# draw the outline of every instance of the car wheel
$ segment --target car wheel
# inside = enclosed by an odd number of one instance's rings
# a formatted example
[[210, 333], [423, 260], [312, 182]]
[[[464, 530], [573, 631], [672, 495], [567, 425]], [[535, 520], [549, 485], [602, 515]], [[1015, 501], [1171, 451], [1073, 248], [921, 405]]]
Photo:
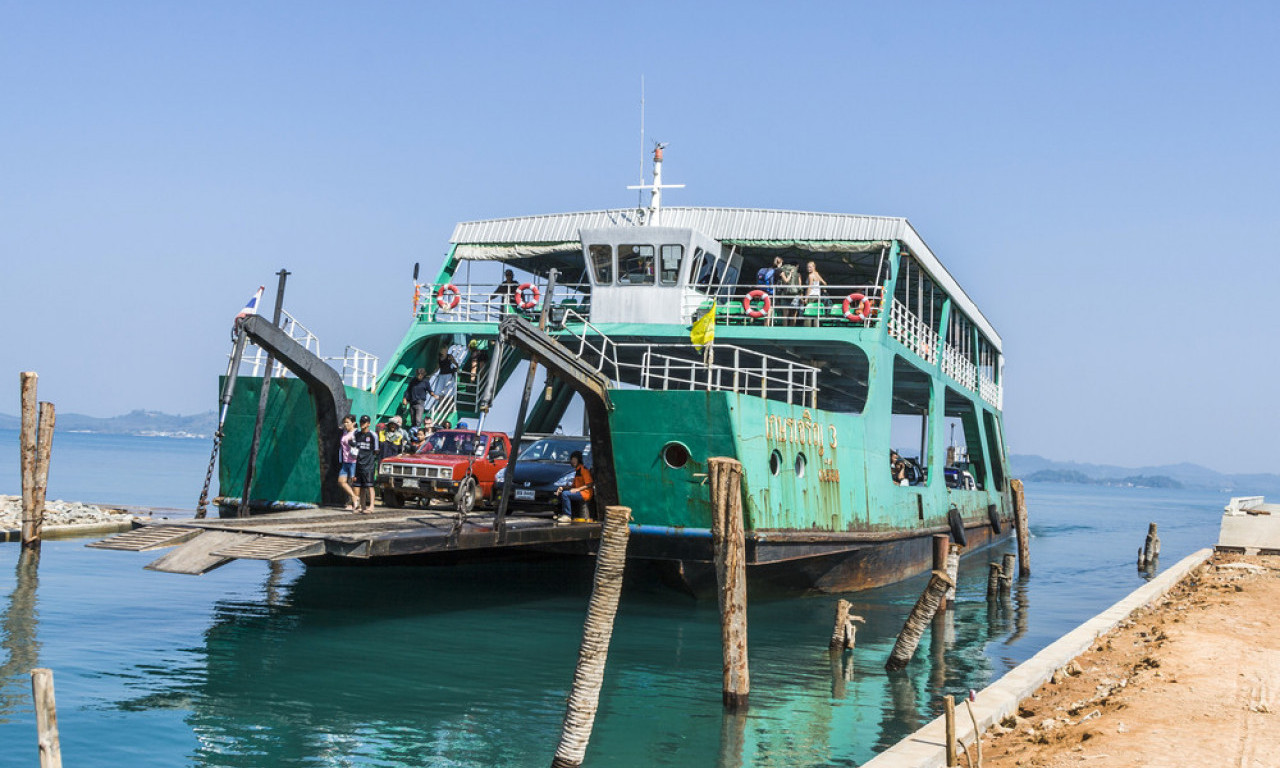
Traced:
[[382, 502], [388, 507], [396, 509], [403, 508], [405, 501], [402, 495], [390, 489], [384, 489], [382, 493]]
[[455, 505], [458, 511], [464, 514], [468, 514], [474, 510], [477, 501], [478, 491], [475, 479], [470, 476], [462, 481], [455, 495]]

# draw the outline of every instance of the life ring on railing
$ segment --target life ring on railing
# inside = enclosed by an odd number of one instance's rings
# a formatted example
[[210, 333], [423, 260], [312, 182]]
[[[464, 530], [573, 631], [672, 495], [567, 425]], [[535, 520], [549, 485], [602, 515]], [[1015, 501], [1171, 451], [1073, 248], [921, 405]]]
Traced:
[[[851, 322], [863, 322], [869, 319], [870, 305], [870, 301], [863, 293], [850, 293], [850, 294], [844, 298], [842, 305], [843, 314], [845, 318]], [[857, 312], [853, 311], [853, 306], [857, 304]]]
[[[527, 310], [533, 309], [536, 305], [540, 297], [540, 292], [536, 285], [527, 282], [518, 286], [516, 293], [517, 301], [517, 305], [520, 309]], [[531, 293], [532, 297], [526, 301], [524, 298], [527, 293]]]
[[[770, 313], [772, 305], [772, 300], [768, 293], [763, 290], [758, 289], [748, 292], [745, 296], [742, 303], [744, 313], [749, 317], [753, 319], [761, 318]], [[757, 299], [762, 300], [763, 304], [761, 309], [756, 309], [752, 303]]]
[[[456, 286], [450, 283], [442, 286], [437, 293], [437, 303], [440, 308], [445, 311], [450, 311], [456, 308], [460, 302], [460, 291]], [[451, 293], [451, 298], [446, 296]]]

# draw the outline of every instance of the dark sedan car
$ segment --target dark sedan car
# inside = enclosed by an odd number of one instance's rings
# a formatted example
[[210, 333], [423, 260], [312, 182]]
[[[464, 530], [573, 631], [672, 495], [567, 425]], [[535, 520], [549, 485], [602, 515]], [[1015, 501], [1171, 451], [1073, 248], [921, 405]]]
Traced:
[[[557, 435], [540, 439], [531, 444], [521, 452], [516, 463], [515, 475], [509, 509], [524, 512], [555, 512], [559, 503], [555, 493], [558, 486], [571, 487], [573, 479], [573, 471], [569, 463], [569, 457], [575, 450], [583, 454], [583, 463], [589, 470], [592, 466], [592, 456], [589, 438]], [[494, 499], [499, 498], [508, 475], [508, 466], [497, 473], [494, 486]]]

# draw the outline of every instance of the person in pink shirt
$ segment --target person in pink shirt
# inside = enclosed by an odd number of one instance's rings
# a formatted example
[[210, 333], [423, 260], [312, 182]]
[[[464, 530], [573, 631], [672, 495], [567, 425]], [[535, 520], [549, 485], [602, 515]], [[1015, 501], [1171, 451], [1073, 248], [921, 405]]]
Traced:
[[348, 415], [343, 418], [342, 423], [343, 434], [340, 440], [340, 468], [338, 482], [349, 497], [350, 501], [346, 504], [345, 509], [355, 511], [360, 503], [357, 493], [351, 484], [356, 472], [357, 449], [354, 441], [356, 433], [356, 421], [353, 416]]

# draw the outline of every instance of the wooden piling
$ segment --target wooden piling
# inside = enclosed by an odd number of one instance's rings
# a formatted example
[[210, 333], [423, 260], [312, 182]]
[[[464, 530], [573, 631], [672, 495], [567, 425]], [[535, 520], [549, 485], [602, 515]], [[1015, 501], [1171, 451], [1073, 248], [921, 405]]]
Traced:
[[1014, 503], [1014, 510], [1015, 526], [1018, 554], [1018, 569], [1019, 577], [1028, 577], [1031, 572], [1029, 560], [1029, 531], [1023, 482], [1019, 479], [1011, 479], [1010, 486]]
[[956, 744], [956, 728], [954, 698], [950, 695], [943, 696], [945, 717], [945, 737], [946, 741], [945, 754], [945, 765], [949, 768], [957, 765]]
[[958, 570], [961, 548], [959, 544], [951, 543], [949, 546], [945, 570], [946, 573], [953, 583], [946, 593], [946, 607], [949, 609], [954, 607], [956, 595], [956, 586], [958, 583]]
[[575, 768], [582, 764], [593, 727], [617, 608], [621, 592], [629, 531], [630, 508], [610, 505], [606, 510], [597, 557], [593, 587], [583, 632], [578, 661], [563, 723], [561, 737], [552, 762], [552, 768]]
[[41, 538], [45, 514], [45, 505], [48, 481], [52, 442], [55, 424], [55, 406], [51, 403], [41, 401], [38, 405], [38, 426], [34, 485], [32, 497], [33, 507], [31, 540], [24, 538], [23, 545], [29, 547], [34, 546], [38, 547]]
[[34, 372], [20, 372], [21, 403], [20, 408], [20, 430], [19, 437], [22, 498], [22, 519], [21, 538], [23, 548], [39, 547], [39, 537], [35, 525], [34, 503], [38, 436], [37, 387], [38, 375]]
[[1156, 522], [1150, 522], [1148, 530], [1140, 557], [1139, 563], [1140, 567], [1144, 569], [1150, 567], [1154, 559], [1158, 557], [1159, 543]]
[[750, 686], [748, 661], [746, 576], [745, 571], [745, 538], [741, 491], [742, 465], [736, 459], [714, 456], [708, 460], [712, 513], [712, 539], [717, 578], [723, 654], [723, 677], [722, 698], [725, 709], [733, 713], [747, 709]]
[[32, 685], [34, 707], [36, 718], [40, 768], [62, 768], [54, 691], [53, 674], [51, 670], [43, 668], [37, 668], [30, 671]]
[[888, 670], [898, 670], [905, 667], [913, 655], [926, 627], [932, 619], [945, 592], [954, 582], [942, 571], [933, 571], [928, 584], [907, 618], [886, 664]]
[[[947, 572], [947, 560], [950, 542], [950, 536], [947, 534], [934, 534], [932, 540], [933, 547], [932, 552], [932, 570], [937, 571]], [[939, 610], [945, 610], [948, 608], [950, 595], [944, 595], [942, 601], [939, 606]]]
[[999, 593], [1002, 570], [1001, 564], [993, 562], [989, 564], [989, 572], [987, 586], [987, 595], [989, 599], [996, 597]]
[[835, 620], [829, 647], [830, 652], [839, 652], [845, 650], [846, 627], [848, 620], [851, 603], [847, 600], [841, 599], [836, 603]]
[[1011, 589], [1016, 560], [1016, 555], [1012, 553], [1005, 553], [1002, 559], [1002, 577], [1001, 586], [1006, 592]]

